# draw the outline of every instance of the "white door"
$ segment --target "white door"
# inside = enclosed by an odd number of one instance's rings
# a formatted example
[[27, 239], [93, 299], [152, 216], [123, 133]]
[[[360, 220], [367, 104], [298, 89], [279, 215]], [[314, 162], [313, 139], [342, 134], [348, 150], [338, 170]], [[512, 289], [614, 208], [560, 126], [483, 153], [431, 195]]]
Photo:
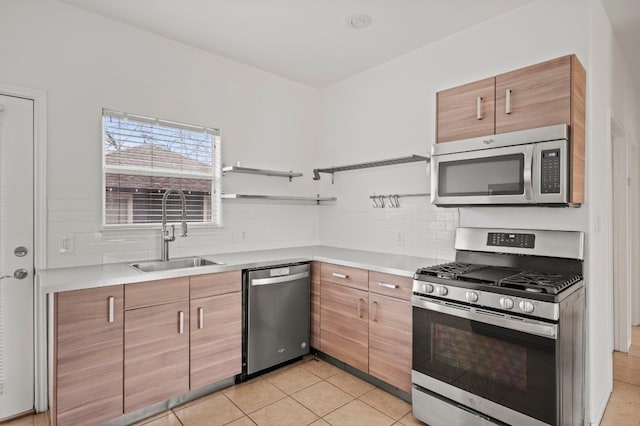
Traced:
[[32, 410], [34, 405], [34, 359], [33, 316], [34, 226], [33, 211], [34, 187], [33, 170], [34, 122], [33, 101], [17, 97], [0, 95], [0, 278], [0, 352], [0, 421], [7, 418]]

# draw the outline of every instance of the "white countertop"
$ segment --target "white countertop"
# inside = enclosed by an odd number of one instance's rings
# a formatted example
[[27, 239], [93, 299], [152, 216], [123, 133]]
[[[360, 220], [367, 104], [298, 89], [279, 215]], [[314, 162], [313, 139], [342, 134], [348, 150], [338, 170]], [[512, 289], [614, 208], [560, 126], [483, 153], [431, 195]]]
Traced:
[[99, 287], [211, 273], [315, 260], [386, 273], [411, 277], [418, 268], [442, 263], [434, 259], [323, 246], [306, 246], [289, 248], [205, 255], [200, 257], [224, 264], [155, 272], [141, 272], [124, 263], [38, 270], [39, 287], [42, 293], [52, 293], [71, 290]]

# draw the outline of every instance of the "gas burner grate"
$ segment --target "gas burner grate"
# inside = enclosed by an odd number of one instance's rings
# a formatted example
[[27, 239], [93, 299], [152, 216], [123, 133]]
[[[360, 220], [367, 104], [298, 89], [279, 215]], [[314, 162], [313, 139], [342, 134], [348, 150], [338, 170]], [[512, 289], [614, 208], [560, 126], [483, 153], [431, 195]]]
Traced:
[[462, 274], [487, 267], [485, 265], [466, 263], [452, 262], [450, 263], [436, 265], [419, 269], [417, 274], [422, 274], [436, 276], [440, 278], [455, 279]]
[[532, 292], [543, 293], [557, 294], [582, 279], [580, 275], [569, 276], [562, 274], [548, 272], [532, 271], [526, 270], [502, 279], [500, 282], [500, 287], [514, 288]]

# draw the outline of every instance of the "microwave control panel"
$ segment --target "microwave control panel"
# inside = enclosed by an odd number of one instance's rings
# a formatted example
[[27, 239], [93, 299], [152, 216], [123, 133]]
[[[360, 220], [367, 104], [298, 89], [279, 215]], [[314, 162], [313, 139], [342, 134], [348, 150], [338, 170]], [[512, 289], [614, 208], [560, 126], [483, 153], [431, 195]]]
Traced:
[[540, 184], [541, 193], [546, 194], [560, 193], [560, 180], [561, 166], [560, 149], [551, 149], [541, 151], [541, 186]]

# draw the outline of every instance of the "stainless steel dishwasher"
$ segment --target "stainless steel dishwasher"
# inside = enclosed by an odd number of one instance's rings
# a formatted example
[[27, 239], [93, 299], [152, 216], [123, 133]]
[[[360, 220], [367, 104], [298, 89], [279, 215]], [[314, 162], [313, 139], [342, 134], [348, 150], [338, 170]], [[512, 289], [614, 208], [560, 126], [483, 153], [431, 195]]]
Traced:
[[249, 376], [261, 371], [309, 353], [310, 325], [310, 264], [285, 265], [260, 269], [245, 270], [243, 276], [245, 303], [244, 352], [243, 376]]

